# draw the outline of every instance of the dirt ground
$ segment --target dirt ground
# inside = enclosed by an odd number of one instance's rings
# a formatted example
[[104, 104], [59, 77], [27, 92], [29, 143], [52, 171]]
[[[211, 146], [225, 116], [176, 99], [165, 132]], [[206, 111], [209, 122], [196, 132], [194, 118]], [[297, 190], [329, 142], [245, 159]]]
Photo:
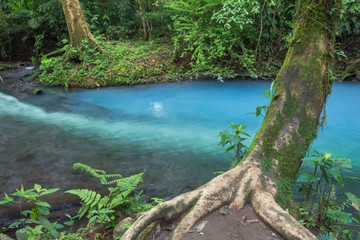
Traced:
[[[285, 239], [275, 232], [262, 221], [258, 218], [250, 205], [247, 205], [239, 211], [232, 211], [225, 207], [219, 209], [208, 215], [195, 224], [195, 225], [185, 236], [182, 240], [272, 240]], [[146, 240], [166, 240], [170, 238], [170, 235], [175, 226], [175, 222], [167, 224], [162, 224], [156, 227], [155, 231]]]

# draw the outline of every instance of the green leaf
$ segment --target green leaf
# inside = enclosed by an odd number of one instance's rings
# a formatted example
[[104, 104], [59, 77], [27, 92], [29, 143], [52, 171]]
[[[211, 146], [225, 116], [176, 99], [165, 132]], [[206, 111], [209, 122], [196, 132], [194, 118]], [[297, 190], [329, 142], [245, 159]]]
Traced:
[[35, 218], [36, 220], [38, 216], [37, 212], [33, 212], [30, 214], [30, 218], [35, 220]]
[[337, 159], [337, 160], [335, 164], [336, 167], [348, 168], [352, 168], [351, 164], [351, 160], [349, 159]]
[[9, 202], [10, 202], [10, 201], [6, 199], [7, 200], [4, 200], [0, 201], [0, 205], [5, 204]]
[[59, 223], [57, 223], [53, 226], [57, 229], [61, 229], [65, 227], [61, 224]]
[[35, 183], [34, 188], [37, 192], [40, 192], [41, 188], [41, 186], [37, 184], [36, 185]]
[[47, 215], [45, 216], [50, 215], [50, 213], [49, 208], [40, 206], [38, 208], [38, 212], [42, 215]]
[[50, 233], [54, 238], [58, 238], [58, 231], [57, 233], [56, 229], [52, 229], [51, 231], [50, 229]]
[[39, 224], [39, 221], [38, 221], [34, 219], [28, 219], [24, 222], [27, 224]]
[[51, 234], [53, 236], [56, 238], [58, 237], [58, 234], [51, 222], [46, 218], [43, 216], [39, 216], [38, 219], [41, 225], [45, 227], [44, 228], [48, 230]]
[[274, 80], [271, 84], [270, 89], [270, 93], [274, 92], [273, 91], [273, 87], [274, 87], [276, 81]]
[[263, 106], [258, 106], [256, 109], [256, 116], [257, 116], [261, 115], [261, 111], [263, 108]]
[[89, 223], [87, 224], [90, 224], [98, 218], [98, 215], [96, 215], [94, 216], [89, 219]]
[[23, 211], [20, 213], [26, 217], [28, 214], [32, 214], [33, 212], [29, 210], [24, 210], [26, 211]]
[[329, 169], [329, 171], [330, 173], [339, 184], [342, 189], [344, 188], [344, 184], [343, 179], [340, 172], [337, 168], [333, 168]]
[[53, 193], [61, 189], [59, 188], [55, 188], [53, 189], [49, 189], [44, 191], [40, 193], [40, 197], [41, 196]]
[[27, 238], [27, 230], [24, 228], [17, 230], [15, 234], [16, 234], [16, 236], [17, 240], [26, 240]]
[[67, 221], [63, 223], [68, 226], [72, 226], [74, 224], [74, 220], [70, 220], [72, 221]]
[[265, 98], [270, 99], [271, 95], [271, 93], [269, 89], [266, 89], [264, 92], [264, 96]]
[[36, 205], [44, 207], [49, 208], [52, 207], [46, 202], [44, 202], [39, 200], [35, 202], [35, 206]]
[[10, 228], [15, 228], [19, 226], [19, 225], [23, 223], [18, 221], [17, 221], [15, 222], [14, 222], [7, 227]]
[[320, 180], [315, 176], [314, 175], [314, 174], [307, 172], [302, 172], [298, 177], [296, 181], [297, 182], [317, 182]]
[[356, 180], [360, 181], [360, 178], [351, 176], [345, 176], [342, 178], [352, 180]]
[[7, 193], [4, 192], [5, 198], [9, 201], [11, 202], [15, 200], [14, 199], [8, 196]]
[[233, 146], [228, 147], [226, 150], [226, 152], [228, 152], [235, 148], [234, 144]]
[[331, 153], [325, 153], [324, 157], [326, 161], [327, 160], [330, 159], [332, 155]]

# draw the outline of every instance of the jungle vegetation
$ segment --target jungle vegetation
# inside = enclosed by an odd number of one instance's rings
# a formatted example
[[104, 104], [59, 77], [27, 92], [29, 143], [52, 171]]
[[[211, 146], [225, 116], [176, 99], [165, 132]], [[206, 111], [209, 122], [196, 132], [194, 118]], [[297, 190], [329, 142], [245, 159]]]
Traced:
[[[235, 163], [232, 169], [218, 176], [201, 187], [159, 204], [139, 217], [123, 235], [121, 239], [135, 239], [156, 221], [168, 221], [181, 217], [173, 231], [171, 239], [181, 239], [197, 221], [212, 211], [226, 205], [235, 210], [241, 209], [246, 203], [250, 203], [257, 215], [287, 239], [317, 239], [308, 229], [286, 209], [292, 208], [291, 191], [303, 159], [321, 124], [321, 114], [334, 79], [342, 79], [359, 76], [359, 15], [360, 3], [355, 0], [309, 0], [289, 1], [271, 0], [255, 1], [219, 0], [131, 1], [82, 1], [80, 6], [76, 0], [46, 1], [30, 1], [8, 2], [3, 0], [1, 17], [3, 32], [0, 40], [9, 47], [2, 50], [3, 57], [13, 58], [17, 39], [22, 39], [23, 43], [29, 40], [30, 51], [28, 56], [40, 64], [39, 81], [46, 84], [67, 86], [96, 87], [109, 85], [142, 83], [151, 79], [167, 81], [173, 78], [211, 76], [220, 79], [242, 75], [266, 78], [273, 76], [277, 73], [275, 89], [269, 93], [270, 104], [265, 109], [264, 120], [252, 143]], [[334, 177], [325, 183], [329, 195], [336, 184], [342, 185], [342, 180], [334, 171], [331, 164], [338, 166], [338, 159], [325, 154], [312, 161], [327, 167], [322, 174]], [[85, 196], [79, 191], [71, 192], [80, 197], [87, 209], [91, 209], [90, 219], [103, 221], [103, 214], [111, 213], [93, 209], [93, 199], [102, 198], [110, 209], [117, 204], [95, 193]], [[299, 181], [319, 185], [315, 170], [313, 175], [303, 174]], [[324, 215], [332, 211], [318, 207], [318, 214], [306, 213], [322, 221]], [[83, 25], [84, 34], [77, 34], [76, 25], [84, 24], [83, 20], [75, 20], [77, 15], [86, 19], [88, 26]], [[358, 207], [358, 199], [348, 194], [348, 199]], [[242, 125], [232, 127], [238, 137], [242, 129]], [[316, 195], [316, 191], [305, 190], [304, 194], [310, 196]], [[110, 194], [122, 192], [109, 188]], [[324, 197], [320, 196], [319, 205], [324, 204]], [[9, 26], [18, 26], [17, 32]], [[312, 200], [310, 211], [314, 211]]]
[[[47, 0], [1, 0], [0, 15], [0, 60], [31, 60], [39, 66], [42, 58], [42, 69], [46, 74], [39, 77], [43, 83], [54, 85], [91, 87], [119, 84], [130, 84], [148, 81], [167, 81], [181, 77], [195, 77], [207, 76], [218, 78], [249, 76], [256, 78], [265, 78], [274, 77], [280, 68], [292, 37], [297, 1], [270, 0], [244, 1], [226, 0], [176, 0], [172, 1], [156, 0], [95, 1], [81, 0], [80, 5], [89, 29], [94, 38], [89, 38], [84, 42], [78, 41], [75, 49], [72, 41], [72, 37], [69, 33], [62, 6], [67, 1]], [[360, 4], [358, 0], [343, 0], [339, 23], [337, 27], [335, 49], [333, 57], [337, 62], [331, 73], [340, 80], [359, 78]], [[82, 62], [82, 66], [72, 67], [72, 63], [58, 64], [62, 60], [53, 56], [61, 56], [67, 46], [71, 46], [67, 52], [71, 59]], [[96, 41], [101, 51], [95, 51], [89, 46]], [[66, 80], [59, 81], [59, 74]]]

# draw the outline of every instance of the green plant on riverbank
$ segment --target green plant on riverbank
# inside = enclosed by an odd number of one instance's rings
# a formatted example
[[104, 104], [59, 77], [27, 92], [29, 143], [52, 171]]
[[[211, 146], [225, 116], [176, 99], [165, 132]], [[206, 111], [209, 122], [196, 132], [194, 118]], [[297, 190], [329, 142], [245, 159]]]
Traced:
[[[59, 190], [59, 188], [49, 189], [45, 189], [36, 183], [32, 189], [25, 190], [23, 186], [18, 190], [9, 196], [7, 193], [4, 193], [5, 197], [1, 202], [0, 200], [0, 205], [8, 203], [18, 204], [20, 210], [20, 214], [23, 218], [19, 219], [19, 220], [12, 223], [9, 228], [21, 228], [16, 231], [17, 239], [29, 239], [29, 236], [38, 235], [40, 232], [45, 235], [49, 234], [53, 237], [58, 238], [58, 231], [56, 230], [63, 228], [63, 225], [58, 223], [51, 223], [47, 218], [50, 214], [50, 204], [39, 199], [43, 196], [48, 195], [55, 192]], [[24, 201], [34, 206], [29, 210], [23, 210]], [[33, 224], [38, 225], [33, 228], [31, 225], [35, 225]], [[15, 197], [14, 199], [11, 195]]]
[[139, 212], [145, 211], [150, 209], [154, 206], [141, 200], [142, 198], [141, 192], [133, 197], [129, 196], [134, 193], [137, 186], [142, 180], [142, 176], [144, 172], [124, 178], [119, 174], [108, 174], [103, 170], [95, 169], [87, 165], [79, 163], [75, 163], [73, 167], [75, 169], [79, 169], [89, 174], [99, 180], [102, 185], [107, 186], [111, 185], [115, 187], [108, 187], [109, 194], [104, 196], [94, 191], [87, 189], [78, 189], [65, 191], [67, 193], [74, 194], [80, 198], [82, 206], [79, 210], [79, 216], [80, 218], [86, 214], [89, 220], [89, 224], [95, 221], [96, 222], [102, 224], [110, 224], [114, 223], [118, 213], [125, 213], [130, 215]]
[[231, 169], [238, 165], [239, 164], [246, 153], [248, 149], [248, 148], [243, 142], [251, 136], [243, 130], [247, 129], [245, 125], [243, 125], [231, 124], [232, 133], [227, 130], [228, 128], [216, 135], [217, 136], [221, 138], [221, 140], [219, 143], [223, 148], [225, 145], [229, 145], [229, 147], [227, 147], [226, 152], [228, 152], [232, 150], [234, 150], [234, 156], [230, 168]]
[[69, 49], [68, 51], [74, 55], [80, 55], [78, 61], [65, 61], [62, 56], [48, 58], [46, 57], [42, 59], [40, 68], [41, 72], [38, 77], [40, 82], [49, 85], [55, 85], [69, 87], [96, 87], [112, 85], [127, 85], [151, 82], [158, 82], [167, 81], [169, 77], [179, 74], [180, 69], [171, 61], [171, 47], [165, 42], [128, 42], [128, 41], [105, 43], [100, 41], [99, 48], [91, 48], [85, 40], [81, 45], [79, 49]]
[[[263, 94], [265, 98], [269, 100], [269, 105], [271, 101], [273, 96], [274, 88], [276, 82], [274, 79], [271, 84], [269, 89], [266, 89]], [[267, 113], [268, 105], [263, 105], [265, 106], [257, 106], [256, 111], [257, 112], [252, 112], [247, 114], [254, 114], [257, 116], [255, 117], [261, 116], [265, 117], [266, 113]], [[262, 113], [264, 110], [264, 114]]]
[[[319, 154], [313, 157], [304, 159], [304, 163], [309, 162], [313, 163], [313, 168], [312, 172], [308, 171], [301, 172], [297, 179], [297, 183], [301, 183], [300, 190], [303, 194], [302, 208], [300, 208], [300, 214], [302, 217], [301, 223], [308, 227], [317, 227], [323, 232], [332, 231], [330, 235], [337, 239], [341, 236], [346, 239], [352, 239], [352, 230], [345, 230], [343, 226], [354, 225], [360, 226], [360, 217], [358, 214], [347, 212], [346, 209], [351, 206], [359, 211], [360, 200], [353, 194], [343, 192], [346, 179], [351, 180], [360, 180], [360, 178], [343, 175], [345, 171], [351, 168], [351, 162], [349, 159], [334, 157], [329, 152], [323, 155]], [[337, 199], [339, 195], [339, 191], [346, 195], [347, 199], [339, 206]]]

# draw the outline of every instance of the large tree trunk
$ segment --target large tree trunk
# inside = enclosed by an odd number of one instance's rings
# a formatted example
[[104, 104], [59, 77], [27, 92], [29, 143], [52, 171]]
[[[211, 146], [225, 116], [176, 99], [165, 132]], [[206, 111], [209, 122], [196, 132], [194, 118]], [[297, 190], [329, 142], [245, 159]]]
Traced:
[[[243, 161], [235, 168], [215, 178], [201, 187], [191, 192], [183, 194], [171, 200], [158, 205], [139, 218], [124, 235], [122, 239], [135, 239], [142, 230], [155, 220], [162, 219], [166, 221], [184, 215], [173, 232], [172, 239], [179, 239], [200, 219], [223, 205], [229, 205], [233, 209], [241, 209], [248, 199], [257, 215], [287, 239], [317, 239], [314, 235], [305, 228], [294, 218], [281, 208], [279, 204], [285, 204], [290, 197], [292, 185], [298, 169], [304, 156], [311, 142], [316, 135], [320, 120], [321, 113], [331, 88], [329, 73], [333, 60], [330, 56], [332, 51], [336, 25], [341, 7], [341, 0], [300, 0], [296, 17], [297, 21], [285, 61], [276, 79], [277, 83], [273, 97], [262, 125]], [[272, 168], [268, 170], [262, 170], [261, 165], [263, 161], [272, 162]]]
[[61, 2], [66, 20], [67, 25], [69, 34], [70, 42], [70, 47], [78, 47], [81, 42], [85, 39], [88, 39], [89, 43], [94, 46], [98, 44], [98, 43], [89, 30], [82, 11], [80, 5], [79, 0], [61, 0]]

